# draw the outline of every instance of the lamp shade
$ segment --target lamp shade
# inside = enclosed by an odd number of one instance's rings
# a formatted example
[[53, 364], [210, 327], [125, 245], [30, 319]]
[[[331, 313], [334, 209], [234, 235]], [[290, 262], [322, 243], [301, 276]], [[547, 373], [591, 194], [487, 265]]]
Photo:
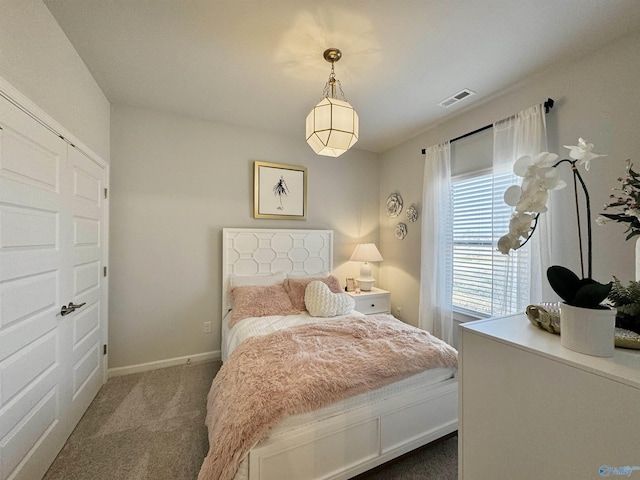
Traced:
[[374, 243], [366, 243], [362, 244], [358, 244], [354, 250], [353, 254], [350, 258], [350, 262], [351, 261], [374, 262], [383, 261], [383, 257], [381, 255], [379, 251]]
[[316, 154], [327, 156], [338, 157], [350, 148], [357, 142], [359, 133], [359, 121], [357, 113], [348, 102], [325, 96], [311, 111], [306, 118], [306, 140]]

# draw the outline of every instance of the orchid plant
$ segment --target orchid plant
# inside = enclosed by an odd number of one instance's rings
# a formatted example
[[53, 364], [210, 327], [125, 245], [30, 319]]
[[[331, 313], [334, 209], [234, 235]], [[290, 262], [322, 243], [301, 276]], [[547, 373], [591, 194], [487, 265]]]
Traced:
[[[520, 157], [514, 165], [514, 174], [523, 178], [521, 185], [510, 186], [505, 192], [504, 199], [506, 204], [515, 208], [510, 221], [508, 233], [500, 238], [497, 245], [499, 251], [504, 254], [522, 247], [530, 240], [537, 226], [539, 215], [547, 211], [548, 191], [564, 188], [567, 184], [559, 178], [557, 167], [564, 163], [570, 164], [572, 169], [577, 220], [582, 279], [565, 267], [553, 266], [547, 270], [547, 277], [552, 288], [567, 304], [588, 308], [606, 308], [599, 305], [607, 298], [612, 284], [601, 284], [592, 279], [592, 252], [590, 200], [586, 186], [577, 167], [583, 165], [588, 172], [592, 159], [605, 156], [593, 152], [593, 145], [580, 138], [577, 146], [564, 146], [569, 149], [569, 159], [558, 160], [558, 155], [544, 151], [535, 157], [527, 156]], [[587, 260], [588, 272], [585, 277], [581, 226], [578, 199], [578, 182], [582, 188], [586, 202], [586, 216], [588, 253]]]
[[626, 241], [640, 234], [640, 175], [633, 170], [630, 160], [627, 160], [626, 176], [618, 178], [619, 183], [619, 187], [612, 190], [615, 192], [610, 195], [610, 203], [604, 205], [604, 210], [612, 209], [614, 213], [609, 212], [603, 213], [596, 219], [596, 223], [602, 225], [612, 221], [627, 224], [626, 237]]
[[[618, 178], [619, 186], [611, 193], [609, 203], [604, 205], [604, 212], [596, 219], [596, 223], [603, 225], [610, 222], [614, 222], [626, 224], [627, 228], [625, 232], [627, 240], [640, 235], [640, 174], [634, 171], [631, 161], [626, 160], [626, 176]], [[632, 281], [625, 288], [620, 281], [614, 277], [614, 285], [607, 299], [617, 308], [616, 326], [629, 330], [640, 333], [640, 282]]]

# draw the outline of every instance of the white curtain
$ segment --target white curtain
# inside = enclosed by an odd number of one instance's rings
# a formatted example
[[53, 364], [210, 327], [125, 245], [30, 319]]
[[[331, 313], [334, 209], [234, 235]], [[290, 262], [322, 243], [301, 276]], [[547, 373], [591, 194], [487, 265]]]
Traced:
[[[493, 170], [494, 176], [503, 173], [512, 172], [514, 163], [521, 155], [534, 155], [547, 150], [546, 122], [544, 105], [540, 104], [528, 108], [508, 118], [494, 124], [494, 147]], [[517, 292], [519, 309], [524, 310], [528, 304], [541, 302], [551, 298], [547, 293], [546, 270], [550, 263], [550, 247], [551, 243], [550, 230], [548, 226], [550, 220], [549, 213], [554, 210], [550, 208], [548, 212], [540, 216], [536, 231], [533, 238], [529, 241], [525, 247], [510, 255], [509, 262], [518, 262], [509, 271], [519, 278], [508, 279], [518, 281], [522, 288]], [[503, 191], [494, 196], [494, 202], [503, 202]], [[506, 232], [494, 232], [495, 242]], [[513, 175], [513, 184], [519, 184], [522, 179]], [[528, 285], [522, 285], [525, 277], [528, 281]], [[497, 291], [498, 295], [505, 293]]]
[[450, 142], [446, 142], [426, 148], [422, 206], [422, 241], [419, 316], [420, 327], [430, 331], [435, 335], [450, 344], [452, 340], [452, 295], [453, 273], [452, 258], [453, 250], [452, 227], [451, 187]]

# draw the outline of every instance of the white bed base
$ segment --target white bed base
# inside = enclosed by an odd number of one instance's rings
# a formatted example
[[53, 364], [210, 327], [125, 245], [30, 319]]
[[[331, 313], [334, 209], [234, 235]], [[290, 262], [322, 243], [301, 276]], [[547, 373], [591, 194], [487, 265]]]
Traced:
[[249, 480], [283, 480], [348, 479], [457, 430], [457, 418], [458, 390], [457, 379], [452, 378], [418, 394], [414, 392], [384, 400], [373, 407], [368, 405], [310, 425], [266, 439], [249, 452]]
[[[420, 391], [393, 395], [378, 402], [353, 409], [323, 420], [272, 436], [253, 447], [248, 454], [249, 480], [286, 480], [348, 479], [457, 430], [458, 426], [458, 383], [456, 377]], [[227, 310], [226, 301], [229, 275], [267, 274], [278, 271], [315, 273], [332, 268], [333, 236], [331, 231], [323, 230], [223, 229], [223, 315]], [[278, 258], [282, 261], [269, 263], [256, 260], [256, 255], [259, 259]], [[293, 252], [282, 252], [282, 246], [292, 244]], [[256, 252], [248, 251], [250, 245], [256, 245]], [[286, 265], [292, 265], [291, 271], [286, 269]]]

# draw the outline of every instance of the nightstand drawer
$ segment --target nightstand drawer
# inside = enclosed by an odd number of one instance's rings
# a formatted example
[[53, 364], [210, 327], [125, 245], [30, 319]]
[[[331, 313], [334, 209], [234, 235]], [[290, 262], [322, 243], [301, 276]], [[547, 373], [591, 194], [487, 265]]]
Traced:
[[358, 298], [356, 295], [355, 299], [355, 310], [356, 310], [364, 314], [389, 313], [390, 311], [390, 300], [388, 295], [385, 295], [377, 297], [371, 298], [370, 296], [366, 296]]
[[355, 310], [367, 315], [382, 313], [390, 313], [390, 293], [391, 292], [374, 287], [369, 291], [363, 291], [359, 293], [353, 292], [346, 292], [355, 299]]

